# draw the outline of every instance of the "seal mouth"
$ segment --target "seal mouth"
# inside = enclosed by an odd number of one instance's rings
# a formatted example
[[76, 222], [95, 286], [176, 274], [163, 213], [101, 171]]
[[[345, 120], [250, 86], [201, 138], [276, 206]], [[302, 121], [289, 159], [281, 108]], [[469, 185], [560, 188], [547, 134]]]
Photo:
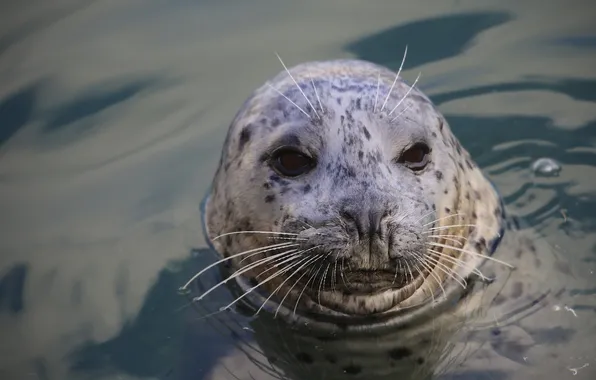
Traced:
[[335, 276], [327, 276], [323, 288], [327, 291], [339, 291], [346, 295], [357, 294], [377, 294], [389, 290], [401, 289], [417, 277], [407, 277], [397, 269], [393, 270], [385, 269], [359, 269], [357, 270], [350, 270], [336, 271]]

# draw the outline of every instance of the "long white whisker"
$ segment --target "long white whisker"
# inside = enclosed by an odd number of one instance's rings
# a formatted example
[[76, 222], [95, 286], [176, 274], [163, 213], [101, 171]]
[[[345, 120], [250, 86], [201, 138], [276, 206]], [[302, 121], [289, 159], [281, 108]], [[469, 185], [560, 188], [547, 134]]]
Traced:
[[440, 239], [444, 239], [444, 240], [453, 242], [459, 244], [462, 248], [464, 245], [464, 243], [459, 240], [452, 238], [447, 237], [443, 237]]
[[448, 261], [454, 263], [457, 267], [461, 267], [470, 270], [484, 280], [489, 280], [489, 278], [484, 275], [479, 269], [474, 267], [469, 263], [463, 261], [463, 260], [451, 256], [442, 252], [428, 248], [429, 251], [433, 252]]
[[426, 227], [427, 226], [435, 223], [445, 219], [457, 216], [462, 216], [465, 214], [459, 213], [454, 213], [456, 214], [452, 214], [433, 220], [435, 221], [432, 221], [423, 225], [422, 227]]
[[[421, 265], [429, 271], [429, 275], [435, 280], [443, 292], [443, 293], [446, 298], [446, 293], [441, 281], [439, 277], [434, 271], [431, 265], [425, 261], [425, 258], [421, 257], [418, 253], [414, 254], [415, 257]], [[433, 297], [433, 302], [434, 300], [434, 295]], [[431, 293], [435, 293], [433, 292], [431, 291]]]
[[396, 105], [389, 113], [387, 116], [390, 116], [401, 103], [405, 100], [412, 90], [418, 81], [421, 76], [421, 73], [419, 73], [416, 78], [414, 82], [410, 87], [406, 93], [400, 100]]
[[[304, 272], [301, 276], [297, 278], [293, 285], [282, 299], [279, 304], [274, 315], [274, 317], [276, 317], [280, 309], [280, 308], [285, 300], [291, 292], [292, 290], [299, 282], [299, 281], [309, 272], [305, 271]], [[299, 268], [291, 275], [280, 285], [276, 291], [287, 281], [295, 274], [300, 272], [299, 271], [304, 267], [310, 265], [319, 258], [318, 257], [317, 255], [311, 257], [308, 261]], [[314, 247], [310, 249], [314, 249], [318, 247]]]
[[285, 255], [291, 255], [288, 259], [285, 259], [276, 265], [276, 266], [285, 262], [290, 259], [294, 259], [296, 257], [290, 254], [294, 253], [299, 250], [295, 249], [267, 257], [249, 265], [235, 272], [224, 280], [213, 286], [204, 293], [199, 296], [195, 298], [195, 301], [199, 301], [214, 290], [220, 286], [248, 271], [276, 258]]
[[377, 81], [377, 85], [375, 99], [373, 109], [373, 115], [376, 111], [377, 103], [379, 94], [380, 84], [380, 71], [379, 69]]
[[406, 45], [404, 52], [404, 53], [401, 64], [390, 89], [388, 93], [380, 110], [380, 112], [382, 112], [388, 100], [400, 74], [402, 70], [406, 57], [408, 49], [408, 45]]
[[[297, 263], [293, 263], [289, 266], [281, 270], [276, 272], [263, 281], [260, 282], [256, 285], [248, 289], [245, 293], [238, 297], [232, 302], [227, 305], [228, 306], [223, 307], [224, 310], [227, 309], [236, 303], [260, 286], [270, 281], [281, 274], [282, 274], [300, 264], [301, 260]], [[296, 259], [296, 257], [291, 257], [276, 265], [276, 268], [279, 264], [283, 264], [284, 262], [291, 261]]]
[[292, 75], [279, 55], [280, 54], [275, 53], [280, 62], [283, 66], [285, 70], [293, 81], [306, 100], [313, 110], [317, 116], [318, 117], [320, 118], [320, 116], [317, 112], [315, 108], [310, 101], [297, 82]]
[[[293, 275], [293, 274], [289, 276], [275, 289], [270, 294], [262, 303], [261, 305], [254, 314], [255, 317], [265, 305], [277, 292]], [[311, 258], [312, 257], [305, 256], [307, 257], [304, 257], [295, 264], [299, 266], [302, 262], [307, 264]], [[277, 272], [279, 276], [280, 275], [286, 272], [289, 269], [294, 267], [292, 266], [285, 268]], [[302, 266], [300, 266], [294, 273], [294, 274], [302, 268]], [[305, 251], [300, 251], [299, 253], [301, 256], [304, 252]], [[306, 264], [301, 264], [304, 265]]]
[[259, 253], [262, 252], [294, 246], [298, 246], [300, 244], [293, 244], [290, 242], [286, 242], [253, 249], [232, 255], [217, 261], [211, 264], [204, 268], [192, 277], [187, 283], [183, 285], [180, 289], [184, 290], [188, 289], [186, 288], [201, 275], [208, 270], [222, 263], [231, 259], [255, 252]]
[[[440, 257], [433, 257], [429, 255], [429, 256], [425, 258], [435, 264], [436, 267], [444, 273], [456, 281], [460, 285], [465, 289], [467, 285], [467, 281], [465, 279], [455, 272], [448, 266], [440, 261]], [[461, 282], [457, 277], [454, 276], [457, 276], [461, 278]]]
[[[411, 104], [407, 104], [392, 120], [391, 118], [391, 122], [395, 121], [396, 120], [411, 108], [411, 106], [415, 103], [409, 103]], [[408, 119], [406, 116], [406, 119], [410, 120], [412, 119]]]
[[[435, 227], [431, 228], [426, 231], [433, 231], [448, 229], [450, 228], [465, 227], [476, 227], [476, 225], [474, 224], [460, 224], [458, 225], [454, 225]], [[427, 233], [429, 232], [425, 232]]]
[[316, 87], [312, 78], [311, 79], [311, 83], [316, 97], [322, 113], [324, 113], [324, 111], [321, 100], [318, 94]]
[[222, 237], [230, 235], [241, 234], [249, 233], [252, 234], [264, 234], [277, 235], [298, 236], [298, 234], [294, 233], [281, 232], [265, 231], [233, 231], [235, 232], [230, 232], [219, 235], [213, 238], [212, 240], [216, 240]]
[[269, 87], [283, 97], [292, 104], [299, 110], [304, 114], [310, 119], [312, 119], [312, 117], [303, 109], [299, 106], [293, 101], [280, 91], [271, 85], [269, 84], [267, 84]]
[[[316, 276], [320, 271], [323, 267], [319, 267], [317, 271], [311, 276], [304, 286], [297, 299], [294, 308], [293, 312], [295, 315], [299, 302], [299, 301], [302, 296], [308, 285]], [[317, 257], [317, 260], [325, 259], [323, 258], [327, 256], [323, 254], [319, 254]]]
[[319, 305], [321, 303], [320, 300], [322, 290], [322, 286], [324, 282], [328, 271], [330, 267], [331, 263], [328, 263], [328, 264], [324, 272], [319, 285], [318, 296], [318, 301]]
[[439, 243], [432, 242], [428, 242], [427, 244], [439, 247], [456, 250], [457, 251], [475, 256], [489, 260], [503, 265], [508, 267], [514, 270], [514, 266], [506, 262], [497, 259], [490, 256], [485, 255], [475, 252], [456, 247], [451, 246]]

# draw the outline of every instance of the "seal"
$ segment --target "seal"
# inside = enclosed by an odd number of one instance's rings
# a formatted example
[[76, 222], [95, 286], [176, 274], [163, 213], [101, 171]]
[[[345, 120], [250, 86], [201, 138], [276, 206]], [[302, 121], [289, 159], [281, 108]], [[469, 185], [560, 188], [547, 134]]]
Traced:
[[[448, 341], [473, 317], [478, 322], [489, 308], [508, 306], [500, 315], [518, 315], [520, 310], [544, 307], [550, 290], [532, 271], [511, 281], [511, 274], [548, 259], [539, 255], [533, 238], [522, 236], [518, 220], [509, 216], [496, 189], [455, 137], [447, 122], [428, 97], [415, 87], [399, 77], [406, 55], [397, 74], [379, 65], [359, 60], [338, 60], [300, 64], [286, 69], [254, 92], [240, 109], [229, 128], [216, 174], [205, 204], [204, 227], [209, 242], [222, 258], [200, 271], [186, 286], [212, 267], [225, 264], [224, 279], [195, 298], [199, 302], [220, 286], [233, 284], [233, 301], [221, 307], [221, 311], [243, 303], [252, 305], [251, 313], [281, 317], [284, 328], [271, 329], [271, 318], [259, 328], [256, 339], [263, 350], [276, 355], [283, 373], [293, 379], [312, 378], [312, 373], [325, 373], [325, 379], [418, 377], [424, 378], [437, 371], [444, 359]], [[290, 351], [286, 341], [303, 342]], [[503, 245], [507, 245], [505, 254], [496, 254]]]

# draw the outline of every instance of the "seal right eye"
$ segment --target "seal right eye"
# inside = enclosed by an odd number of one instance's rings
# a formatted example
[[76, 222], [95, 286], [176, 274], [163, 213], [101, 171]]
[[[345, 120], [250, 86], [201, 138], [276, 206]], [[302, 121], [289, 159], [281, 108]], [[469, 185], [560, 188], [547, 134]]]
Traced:
[[274, 152], [272, 156], [271, 165], [276, 172], [285, 177], [296, 177], [310, 171], [314, 166], [314, 160], [306, 155], [292, 148], [281, 148]]
[[430, 152], [430, 148], [426, 144], [422, 143], [417, 143], [402, 153], [397, 162], [402, 164], [406, 166], [410, 169], [414, 171], [419, 171], [425, 168], [428, 162], [428, 156]]

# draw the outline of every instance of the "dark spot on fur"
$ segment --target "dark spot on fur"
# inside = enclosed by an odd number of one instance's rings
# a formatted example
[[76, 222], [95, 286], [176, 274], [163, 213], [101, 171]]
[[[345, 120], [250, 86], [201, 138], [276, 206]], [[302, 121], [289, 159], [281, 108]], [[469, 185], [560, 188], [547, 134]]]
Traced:
[[250, 140], [251, 136], [250, 126], [245, 126], [242, 130], [240, 134], [239, 141], [239, 148], [238, 146], [239, 151], [242, 151], [246, 143]]
[[501, 334], [501, 330], [498, 328], [494, 328], [491, 330], [491, 334], [494, 336], [499, 336]]
[[507, 299], [506, 297], [500, 294], [498, 294], [494, 299], [493, 301], [495, 305], [500, 305], [504, 303]]
[[263, 186], [265, 189], [269, 189], [271, 188], [271, 184], [267, 182], [266, 181], [263, 185]]
[[388, 353], [391, 358], [395, 360], [400, 360], [404, 358], [408, 357], [412, 355], [412, 351], [409, 349], [405, 347], [399, 347], [391, 350]]
[[437, 179], [440, 180], [443, 178], [443, 173], [441, 171], [437, 170], [436, 169], [435, 174]]
[[363, 369], [359, 366], [352, 364], [343, 368], [343, 370], [346, 374], [353, 375], [359, 374], [362, 370]]
[[264, 199], [266, 203], [270, 203], [274, 201], [275, 199], [275, 195], [270, 195], [272, 194], [268, 195]]
[[451, 211], [450, 208], [446, 207], [445, 208], [445, 211], [448, 215]]
[[271, 126], [274, 127], [275, 127], [279, 126], [280, 122], [281, 121], [277, 118], [274, 118], [271, 122]]
[[365, 127], [363, 127], [363, 131], [365, 136], [367, 140], [371, 140], [370, 139], [371, 136], [367, 128]]
[[424, 358], [420, 357], [416, 359], [416, 363], [420, 365], [424, 364], [425, 361]]
[[523, 285], [520, 281], [513, 283], [513, 285], [511, 293], [511, 297], [515, 298], [519, 298], [522, 295], [523, 291]]
[[308, 353], [302, 352], [300, 352], [296, 354], [296, 358], [300, 361], [304, 363], [310, 364], [314, 362], [313, 358]]
[[305, 194], [311, 191], [311, 189], [312, 189], [310, 184], [308, 184], [304, 186], [303, 189], [302, 188], [304, 194]]
[[358, 153], [359, 160], [362, 161], [363, 157], [364, 154], [362, 150], [361, 149]]

